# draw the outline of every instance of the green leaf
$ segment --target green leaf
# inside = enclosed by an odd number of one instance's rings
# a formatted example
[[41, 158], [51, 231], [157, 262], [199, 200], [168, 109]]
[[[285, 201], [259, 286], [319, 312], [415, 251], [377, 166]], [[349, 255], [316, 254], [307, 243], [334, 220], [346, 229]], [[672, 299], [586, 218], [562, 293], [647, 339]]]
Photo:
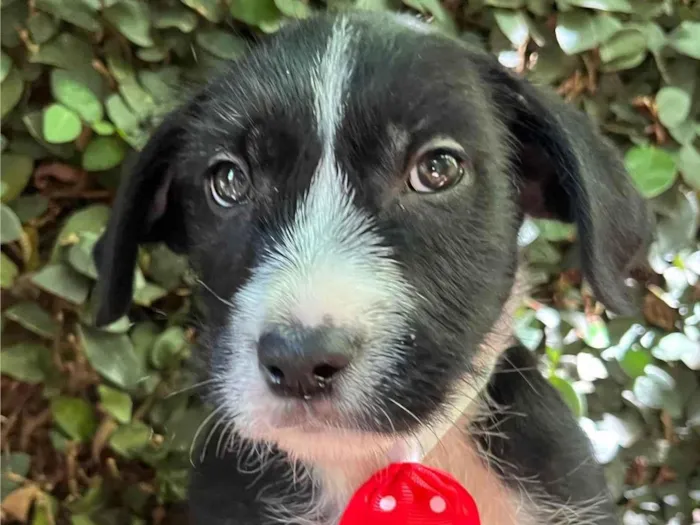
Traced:
[[90, 280], [80, 274], [65, 264], [58, 263], [48, 265], [43, 268], [30, 279], [36, 286], [73, 304], [80, 305], [86, 301], [91, 285]]
[[136, 77], [132, 77], [121, 82], [119, 87], [119, 91], [123, 98], [136, 115], [140, 115], [142, 121], [151, 116], [155, 108], [155, 104], [150, 94], [141, 87], [138, 83]]
[[141, 421], [134, 421], [116, 429], [109, 439], [109, 446], [117, 453], [127, 458], [132, 458], [136, 456], [145, 449], [151, 443], [151, 437], [153, 433], [152, 429]]
[[656, 102], [659, 119], [665, 127], [674, 127], [679, 125], [687, 119], [689, 115], [692, 101], [690, 96], [684, 90], [674, 87], [668, 86], [661, 89], [656, 96]]
[[636, 345], [635, 345], [625, 350], [619, 362], [623, 370], [631, 378], [636, 379], [637, 377], [642, 376], [647, 365], [652, 362], [652, 358], [649, 352], [645, 349]]
[[638, 146], [630, 149], [624, 157], [625, 166], [639, 191], [645, 198], [653, 198], [659, 196], [674, 185], [677, 175], [676, 164], [672, 156], [664, 150], [651, 146]]
[[539, 231], [539, 235], [541, 238], [551, 242], [572, 242], [575, 238], [576, 234], [576, 230], [575, 226], [561, 221], [550, 219], [532, 219], [533, 223]]
[[140, 356], [140, 361], [143, 363], [144, 367], [150, 358], [150, 351], [157, 337], [160, 332], [158, 326], [151, 322], [147, 321], [136, 324], [130, 335], [134, 347], [134, 351], [137, 356]]
[[562, 50], [568, 55], [574, 55], [595, 48], [622, 28], [622, 24], [615, 18], [605, 13], [592, 14], [582, 10], [572, 10], [559, 13], [555, 32], [556, 38]]
[[135, 289], [133, 297], [133, 302], [140, 306], [149, 307], [156, 301], [166, 296], [168, 292], [163, 288], [151, 282], [146, 282], [144, 285]]
[[101, 25], [94, 14], [88, 10], [79, 2], [72, 1], [68, 2], [61, 0], [35, 0], [36, 7], [42, 11], [49, 13], [67, 22], [75, 25], [90, 32], [97, 32], [101, 30]]
[[75, 147], [73, 143], [53, 144], [46, 142], [43, 135], [43, 110], [29, 111], [22, 117], [22, 121], [30, 135], [36, 142], [41, 147], [47, 150], [52, 155], [62, 159], [68, 159], [72, 157], [75, 151]]
[[665, 335], [665, 336], [660, 339], [656, 347], [652, 348], [652, 355], [658, 359], [668, 362], [680, 360], [683, 354], [695, 346], [697, 345], [692, 341], [683, 333], [678, 332]]
[[569, 407], [574, 415], [577, 419], [584, 416], [584, 409], [583, 400], [568, 381], [558, 376], [551, 376], [549, 379], [550, 383], [558, 390], [562, 398]]
[[0, 86], [0, 118], [4, 119], [21, 100], [24, 90], [24, 81], [20, 71], [16, 68], [12, 68]]
[[143, 70], [138, 72], [138, 80], [150, 94], [156, 103], [160, 106], [166, 106], [177, 101], [177, 87], [180, 82], [182, 72], [179, 68], [173, 67], [164, 67], [158, 70]]
[[67, 258], [68, 263], [79, 273], [91, 279], [97, 280], [98, 274], [93, 255], [93, 250], [99, 236], [91, 232], [83, 232], [78, 234], [79, 240], [68, 249]]
[[33, 276], [31, 280], [35, 285], [49, 293], [74, 304], [79, 305], [84, 303], [90, 291], [90, 280], [80, 274], [68, 266], [60, 263], [46, 266]]
[[97, 525], [88, 515], [82, 514], [72, 514], [71, 517], [71, 525]]
[[68, 451], [71, 444], [70, 440], [61, 432], [52, 428], [49, 432], [49, 437], [52, 447], [57, 451], [62, 453], [66, 453]]
[[137, 383], [145, 373], [141, 364], [136, 357], [131, 340], [125, 334], [113, 334], [84, 326], [79, 326], [78, 333], [86, 356], [92, 367], [101, 375], [119, 388], [129, 390], [135, 387]]
[[57, 321], [47, 312], [36, 303], [32, 301], [23, 301], [12, 306], [4, 312], [6, 318], [18, 323], [26, 329], [44, 338], [53, 339], [59, 331], [60, 327]]
[[646, 376], [640, 376], [636, 378], [634, 385], [633, 391], [638, 400], [645, 406], [650, 408], [659, 410], [663, 408], [665, 403], [664, 398], [665, 390], [661, 384]]
[[657, 410], [666, 410], [672, 418], [679, 418], [682, 414], [682, 402], [673, 377], [664, 370], [652, 364], [645, 366], [645, 375], [637, 378], [634, 383], [633, 392], [638, 401], [645, 406]]
[[44, 110], [43, 129], [43, 135], [46, 141], [53, 144], [57, 144], [71, 142], [78, 138], [82, 130], [82, 125], [79, 116], [74, 112], [63, 105], [55, 103]]
[[217, 23], [221, 22], [225, 14], [224, 3], [217, 0], [180, 0], [183, 4], [189, 7], [198, 13], [210, 22]]
[[46, 13], [41, 11], [37, 11], [30, 16], [27, 21], [27, 25], [33, 42], [37, 44], [42, 44], [48, 41], [55, 36], [59, 28], [59, 21], [55, 18]]
[[646, 56], [647, 46], [647, 40], [645, 35], [639, 29], [633, 28], [626, 28], [616, 33], [604, 43], [600, 46], [599, 51], [602, 62], [606, 64], [625, 57], [634, 57], [639, 55]]
[[277, 24], [281, 17], [281, 12], [277, 7], [274, 0], [237, 0], [229, 4], [230, 14], [236, 19], [249, 25], [259, 27], [262, 25], [270, 25]]
[[14, 212], [9, 206], [0, 203], [0, 244], [10, 243], [18, 240], [22, 237], [23, 231], [21, 222]]
[[151, 362], [155, 369], [164, 369], [178, 364], [180, 360], [187, 356], [188, 344], [186, 339], [184, 330], [178, 326], [174, 326], [167, 329], [157, 337], [151, 352]]
[[118, 94], [113, 94], [106, 99], [105, 104], [107, 114], [122, 136], [129, 144], [138, 149], [138, 145], [141, 140], [145, 145], [146, 137], [141, 138], [142, 134], [139, 128], [139, 119], [126, 104], [123, 98]]
[[2, 166], [2, 179], [3, 185], [2, 202], [5, 203], [12, 201], [18, 197], [25, 188], [33, 172], [34, 166], [34, 162], [32, 158], [26, 155], [22, 155], [9, 152], [3, 152], [0, 158], [0, 163]]
[[125, 424], [131, 420], [133, 404], [131, 397], [127, 394], [105, 385], [98, 385], [98, 391], [102, 408], [120, 423]]
[[610, 346], [611, 341], [606, 323], [602, 318], [596, 316], [596, 317], [590, 320], [586, 324], [585, 330], [583, 337], [584, 342], [590, 347], [596, 349], [604, 349]]
[[487, 5], [499, 8], [513, 9], [517, 9], [525, 6], [525, 0], [486, 0], [485, 3]]
[[137, 54], [138, 58], [146, 62], [161, 62], [165, 60], [168, 56], [168, 51], [166, 48], [157, 46], [150, 48], [141, 48], [137, 50]]
[[43, 215], [48, 210], [49, 199], [40, 194], [33, 194], [19, 197], [9, 204], [21, 222], [23, 224], [24, 224]]
[[677, 52], [696, 59], [700, 59], [700, 45], [697, 44], [700, 42], [700, 22], [695, 21], [685, 20], [680, 23], [670, 34], [668, 40], [669, 45], [674, 48]]
[[57, 262], [60, 249], [62, 244], [75, 235], [88, 233], [101, 234], [107, 223], [110, 213], [110, 208], [103, 204], [94, 204], [78, 210], [71, 215], [64, 223], [54, 245], [53, 251], [51, 257], [51, 262]]
[[30, 62], [55, 66], [70, 70], [91, 67], [93, 56], [93, 50], [91, 45], [84, 40], [74, 36], [69, 33], [61, 33], [56, 37], [39, 47], [38, 51], [30, 55]]
[[689, 369], [696, 371], [700, 370], [700, 341], [695, 340], [695, 341], [688, 338], [688, 344], [683, 347], [680, 359]]
[[197, 32], [195, 39], [200, 46], [207, 51], [220, 58], [227, 59], [234, 59], [242, 55], [247, 50], [247, 44], [241, 39], [226, 31], [214, 28], [210, 29], [203, 29]]
[[51, 73], [51, 87], [52, 93], [55, 99], [66, 107], [77, 113], [86, 123], [92, 123], [103, 119], [103, 109], [102, 104], [96, 94], [76, 78], [75, 74], [69, 71], [58, 69], [53, 69]]
[[629, 13], [633, 13], [633, 8], [631, 2], [628, 0], [565, 0], [568, 5], [603, 11]]
[[507, 9], [495, 9], [493, 12], [497, 25], [503, 33], [514, 46], [519, 47], [523, 45], [529, 39], [530, 31], [529, 23], [525, 13], [521, 11], [515, 11]]
[[150, 14], [148, 4], [141, 0], [119, 0], [121, 1], [103, 11], [104, 18], [112, 24], [129, 40], [137, 45], [144, 47], [149, 47], [153, 45], [153, 41], [150, 34]]
[[24, 478], [28, 475], [31, 464], [31, 456], [23, 452], [7, 453], [0, 456], [0, 465], [2, 477], [0, 481], [0, 501], [3, 501], [12, 491], [21, 486], [20, 484], [7, 474], [11, 473]]
[[11, 58], [3, 51], [0, 54], [0, 82], [4, 82], [11, 70], [13, 66]]
[[154, 282], [169, 291], [172, 291], [182, 283], [182, 279], [188, 268], [188, 262], [185, 256], [176, 254], [169, 249], [166, 245], [161, 243], [157, 245], [149, 251], [149, 262], [147, 272]]
[[92, 438], [96, 431], [98, 422], [95, 414], [92, 405], [83, 399], [72, 397], [60, 396], [51, 400], [51, 412], [55, 422], [71, 439], [78, 441], [87, 441]]
[[602, 429], [591, 420], [587, 418], [583, 418], [580, 422], [580, 426], [584, 431], [589, 439], [596, 461], [602, 465], [606, 465], [612, 462], [617, 456], [619, 451], [620, 445], [614, 434], [608, 430]]
[[678, 166], [683, 176], [684, 181], [695, 190], [700, 191], [700, 152], [690, 144], [686, 144], [679, 150]]
[[302, 19], [307, 18], [312, 15], [312, 11], [306, 0], [275, 0], [275, 4], [280, 11], [286, 16], [291, 18]]
[[126, 148], [123, 142], [117, 138], [112, 136], [105, 137], [96, 137], [90, 142], [83, 153], [82, 166], [86, 171], [102, 171], [111, 169], [119, 165], [123, 160], [126, 153]]
[[50, 350], [40, 344], [29, 342], [22, 342], [8, 347], [0, 352], [0, 372], [17, 380], [32, 384], [37, 384], [42, 382], [45, 378], [46, 364], [50, 362]]
[[58, 512], [58, 503], [53, 497], [46, 493], [42, 493], [35, 503], [34, 512], [31, 525], [54, 525], [56, 522], [56, 515]]
[[15, 264], [4, 252], [0, 252], [0, 286], [3, 288], [11, 288], [13, 285], [16, 278], [19, 274], [19, 270]]
[[183, 6], [170, 5], [159, 9], [155, 7], [152, 12], [152, 18], [153, 26], [157, 29], [162, 29], [175, 28], [185, 33], [189, 33], [196, 28], [198, 19], [195, 13]]
[[[193, 443], [195, 437], [199, 428], [203, 430], [198, 437], [204, 435], [211, 429], [200, 425], [207, 424], [203, 421], [210, 415], [200, 407], [194, 407], [185, 410], [176, 417], [170, 416], [166, 425], [168, 444], [168, 450], [184, 453], [188, 452]], [[201, 445], [203, 440], [195, 443], [197, 445]]]

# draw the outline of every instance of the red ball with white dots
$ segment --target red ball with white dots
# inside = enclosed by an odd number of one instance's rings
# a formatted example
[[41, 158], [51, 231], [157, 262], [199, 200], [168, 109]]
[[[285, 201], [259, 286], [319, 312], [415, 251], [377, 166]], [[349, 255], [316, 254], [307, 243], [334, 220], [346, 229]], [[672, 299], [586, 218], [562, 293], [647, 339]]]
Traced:
[[395, 463], [375, 474], [355, 493], [347, 507], [339, 525], [479, 525], [480, 521], [476, 504], [468, 492], [450, 474], [416, 463]]

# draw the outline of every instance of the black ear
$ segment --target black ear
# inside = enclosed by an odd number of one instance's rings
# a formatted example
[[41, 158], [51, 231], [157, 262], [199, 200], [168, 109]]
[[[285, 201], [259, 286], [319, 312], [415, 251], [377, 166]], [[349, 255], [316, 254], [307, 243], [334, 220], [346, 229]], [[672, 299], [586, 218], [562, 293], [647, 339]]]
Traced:
[[631, 314], [637, 307], [625, 282], [632, 264], [647, 251], [653, 232], [651, 212], [629, 178], [617, 149], [601, 135], [587, 116], [554, 94], [538, 89], [499, 67], [492, 69], [494, 93], [508, 123], [516, 145], [514, 162], [517, 168], [521, 204], [524, 212], [533, 217], [548, 217], [575, 223], [581, 245], [582, 271], [597, 297], [610, 309], [620, 314]]
[[105, 231], [96, 244], [93, 253], [99, 276], [97, 288], [98, 300], [95, 321], [98, 326], [109, 325], [127, 312], [132, 298], [134, 273], [139, 244], [151, 242], [166, 242], [171, 249], [180, 253], [184, 248], [184, 228], [173, 182], [172, 164], [181, 136], [178, 114], [172, 114], [160, 125], [136, 159], [131, 169], [126, 171], [128, 178], [122, 182], [113, 204], [111, 216]]

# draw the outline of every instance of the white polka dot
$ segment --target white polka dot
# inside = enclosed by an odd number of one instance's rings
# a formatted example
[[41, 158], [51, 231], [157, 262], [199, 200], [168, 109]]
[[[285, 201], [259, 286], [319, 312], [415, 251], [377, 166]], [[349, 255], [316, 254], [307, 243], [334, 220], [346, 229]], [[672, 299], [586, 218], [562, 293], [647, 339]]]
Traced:
[[447, 506], [446, 502], [443, 497], [437, 496], [433, 496], [429, 502], [430, 508], [433, 512], [437, 514], [441, 513], [445, 511]]
[[383, 496], [379, 502], [380, 509], [384, 512], [390, 512], [395, 509], [397, 504], [396, 499], [392, 496]]

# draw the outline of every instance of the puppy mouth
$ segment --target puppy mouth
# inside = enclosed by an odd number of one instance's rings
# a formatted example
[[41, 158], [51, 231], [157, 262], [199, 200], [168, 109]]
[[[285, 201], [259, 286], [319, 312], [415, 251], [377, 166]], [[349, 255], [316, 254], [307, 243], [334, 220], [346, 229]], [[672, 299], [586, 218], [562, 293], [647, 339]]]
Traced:
[[296, 400], [285, 400], [280, 408], [267, 416], [267, 423], [274, 430], [294, 430], [300, 432], [312, 434], [325, 433], [342, 430], [352, 429], [357, 431], [341, 414], [331, 399], [313, 399], [309, 400], [300, 399]]

